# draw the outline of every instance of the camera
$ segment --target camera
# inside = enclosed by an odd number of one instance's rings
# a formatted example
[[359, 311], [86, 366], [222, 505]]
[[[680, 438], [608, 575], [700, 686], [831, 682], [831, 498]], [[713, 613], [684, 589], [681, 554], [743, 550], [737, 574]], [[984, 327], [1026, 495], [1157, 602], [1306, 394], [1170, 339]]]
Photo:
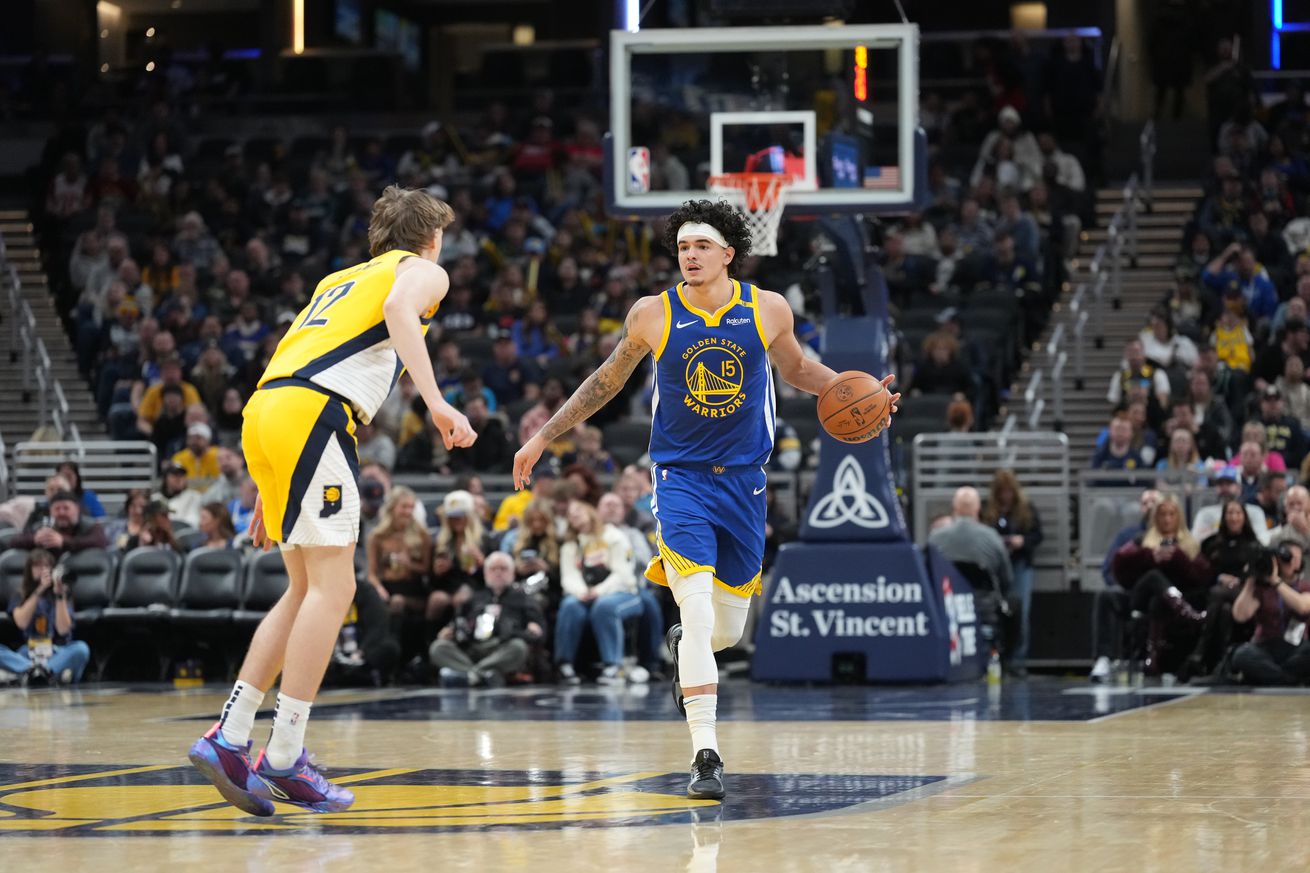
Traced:
[[1294, 557], [1293, 549], [1286, 543], [1280, 543], [1275, 546], [1262, 548], [1255, 553], [1248, 566], [1248, 571], [1258, 584], [1269, 586], [1277, 583], [1277, 570], [1276, 561], [1290, 563]]

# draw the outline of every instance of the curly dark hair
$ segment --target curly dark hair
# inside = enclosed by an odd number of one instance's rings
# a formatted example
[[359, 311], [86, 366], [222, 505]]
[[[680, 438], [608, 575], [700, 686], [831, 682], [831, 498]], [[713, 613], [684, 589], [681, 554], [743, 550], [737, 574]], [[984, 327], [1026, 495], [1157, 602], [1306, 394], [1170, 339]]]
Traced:
[[677, 235], [678, 229], [686, 222], [706, 223], [721, 232], [736, 254], [728, 266], [728, 275], [735, 277], [740, 260], [751, 252], [751, 239], [745, 220], [735, 207], [725, 201], [692, 200], [686, 202], [668, 217], [664, 233], [663, 244], [676, 258], [678, 250]]

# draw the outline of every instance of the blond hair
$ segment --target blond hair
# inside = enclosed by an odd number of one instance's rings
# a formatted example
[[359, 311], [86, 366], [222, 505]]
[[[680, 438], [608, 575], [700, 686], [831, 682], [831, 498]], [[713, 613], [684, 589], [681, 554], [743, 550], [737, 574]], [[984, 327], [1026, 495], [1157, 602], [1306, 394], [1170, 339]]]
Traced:
[[422, 190], [406, 189], [393, 185], [387, 187], [374, 204], [369, 224], [368, 235], [371, 256], [376, 257], [388, 251], [399, 250], [417, 253], [430, 246], [434, 234], [449, 225], [455, 216], [449, 205]]
[[384, 537], [396, 532], [403, 535], [407, 546], [415, 546], [429, 534], [416, 517], [412, 515], [406, 528], [401, 528], [395, 523], [394, 508], [402, 499], [412, 499], [417, 506], [417, 495], [413, 490], [405, 486], [394, 486], [386, 496], [379, 514], [380, 520], [373, 532], [373, 537]]
[[1142, 541], [1144, 547], [1152, 549], [1157, 548], [1161, 545], [1164, 538], [1156, 523], [1156, 518], [1161, 507], [1167, 504], [1176, 509], [1178, 520], [1178, 528], [1174, 537], [1180, 549], [1190, 558], [1195, 558], [1200, 550], [1200, 546], [1187, 527], [1186, 518], [1181, 502], [1176, 495], [1168, 494], [1163, 496], [1160, 502], [1150, 514], [1147, 529]]

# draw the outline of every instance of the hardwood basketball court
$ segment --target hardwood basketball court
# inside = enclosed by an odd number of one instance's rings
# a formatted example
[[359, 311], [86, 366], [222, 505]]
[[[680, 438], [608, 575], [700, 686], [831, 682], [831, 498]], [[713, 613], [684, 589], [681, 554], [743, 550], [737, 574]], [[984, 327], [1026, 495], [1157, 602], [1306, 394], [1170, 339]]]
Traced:
[[[210, 724], [224, 690], [114, 687], [0, 692], [0, 829], [5, 857], [41, 858], [65, 869], [295, 869], [479, 870], [902, 871], [1305, 871], [1310, 777], [1304, 761], [1310, 710], [1303, 695], [1109, 687], [1036, 680], [1002, 686], [810, 689], [730, 683], [723, 691], [720, 734], [729, 770], [726, 804], [685, 800], [688, 736], [663, 685], [634, 691], [537, 688], [471, 692], [434, 691], [325, 692], [316, 706], [309, 740], [333, 779], [352, 785], [358, 801], [347, 814], [314, 815], [281, 806], [273, 819], [253, 819], [226, 805], [185, 761], [186, 747]], [[262, 714], [255, 736], [265, 738], [269, 720]]]

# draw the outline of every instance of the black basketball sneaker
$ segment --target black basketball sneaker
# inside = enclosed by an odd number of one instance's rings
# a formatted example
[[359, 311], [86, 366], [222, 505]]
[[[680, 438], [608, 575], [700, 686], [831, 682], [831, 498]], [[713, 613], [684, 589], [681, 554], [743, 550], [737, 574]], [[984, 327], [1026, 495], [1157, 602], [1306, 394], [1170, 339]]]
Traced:
[[676, 707], [685, 718], [686, 712], [685, 703], [683, 697], [679, 674], [678, 648], [682, 635], [682, 627], [680, 623], [672, 626], [666, 634], [666, 646], [672, 658], [672, 691]]
[[694, 799], [723, 800], [725, 794], [723, 781], [724, 763], [716, 752], [711, 749], [701, 749], [696, 755], [691, 767], [687, 798]]

